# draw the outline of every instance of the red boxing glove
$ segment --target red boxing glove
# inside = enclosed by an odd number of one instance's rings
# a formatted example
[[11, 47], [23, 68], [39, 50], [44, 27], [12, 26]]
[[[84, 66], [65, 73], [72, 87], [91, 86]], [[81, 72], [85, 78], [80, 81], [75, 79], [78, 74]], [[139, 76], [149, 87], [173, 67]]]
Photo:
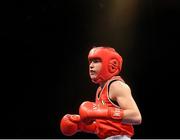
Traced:
[[77, 131], [78, 133], [78, 124], [80, 121], [80, 116], [78, 115], [74, 115], [66, 114], [62, 119], [60, 123], [60, 128], [62, 133], [67, 136], [70, 136], [74, 135]]
[[76, 115], [66, 114], [62, 119], [60, 123], [60, 128], [62, 133], [67, 136], [71, 136], [77, 133], [78, 132], [82, 131], [83, 132], [96, 134], [97, 130], [97, 127], [96, 122], [94, 122], [90, 125], [87, 125], [82, 122], [79, 115]]
[[105, 105], [101, 104], [97, 104], [93, 102], [85, 101], [87, 102], [84, 102], [80, 105], [79, 112], [81, 119], [82, 120], [85, 122], [87, 121], [85, 120], [94, 119], [112, 119], [121, 120], [124, 114], [123, 110], [115, 107], [109, 107]]

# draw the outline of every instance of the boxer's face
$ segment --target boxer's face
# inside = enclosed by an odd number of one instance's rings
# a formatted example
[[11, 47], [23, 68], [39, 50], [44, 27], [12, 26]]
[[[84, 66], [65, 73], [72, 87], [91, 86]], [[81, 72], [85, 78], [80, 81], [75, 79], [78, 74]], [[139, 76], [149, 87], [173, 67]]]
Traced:
[[98, 75], [100, 71], [102, 66], [102, 62], [101, 59], [97, 58], [93, 58], [95, 59], [90, 59], [89, 62], [89, 73], [90, 77], [92, 80], [96, 78]]

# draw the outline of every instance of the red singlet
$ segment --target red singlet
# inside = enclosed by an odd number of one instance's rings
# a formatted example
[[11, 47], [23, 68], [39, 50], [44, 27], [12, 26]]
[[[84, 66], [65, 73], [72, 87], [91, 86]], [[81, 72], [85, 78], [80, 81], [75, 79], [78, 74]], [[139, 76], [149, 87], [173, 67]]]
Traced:
[[[98, 132], [97, 134], [99, 138], [105, 138], [110, 136], [119, 135], [126, 135], [130, 137], [132, 137], [134, 134], [134, 130], [133, 126], [129, 124], [124, 124], [120, 122], [122, 121], [110, 119], [106, 120], [102, 119], [96, 119], [96, 121], [98, 128]], [[108, 94], [108, 87], [111, 82], [114, 81], [120, 80], [120, 81], [124, 82], [122, 78], [119, 76], [115, 76], [113, 77], [105, 83], [104, 87], [101, 90], [101, 87], [98, 88], [96, 94], [96, 101], [94, 101], [98, 104], [105, 104], [110, 107], [118, 107], [119, 109], [119, 106], [118, 106], [111, 101]]]

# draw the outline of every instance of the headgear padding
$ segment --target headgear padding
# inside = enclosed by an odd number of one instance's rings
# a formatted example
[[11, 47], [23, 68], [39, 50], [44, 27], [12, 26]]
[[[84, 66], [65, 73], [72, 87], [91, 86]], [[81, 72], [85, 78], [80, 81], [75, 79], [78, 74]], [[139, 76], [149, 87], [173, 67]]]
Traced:
[[100, 71], [100, 72], [94, 80], [93, 78], [93, 82], [96, 83], [101, 83], [106, 81], [113, 77], [113, 76], [118, 75], [121, 70], [122, 64], [123, 61], [121, 56], [116, 52], [114, 48], [108, 47], [96, 47], [91, 49], [88, 56], [88, 60], [97, 58], [101, 60], [102, 62], [102, 67]]

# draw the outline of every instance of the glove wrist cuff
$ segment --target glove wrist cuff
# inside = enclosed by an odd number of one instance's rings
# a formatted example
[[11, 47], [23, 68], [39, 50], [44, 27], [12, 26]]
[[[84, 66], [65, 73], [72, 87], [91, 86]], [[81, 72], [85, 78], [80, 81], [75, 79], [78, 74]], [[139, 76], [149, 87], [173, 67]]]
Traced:
[[123, 118], [124, 114], [124, 110], [118, 108], [110, 107], [112, 108], [108, 108], [108, 113], [110, 117], [111, 115], [111, 118], [119, 120], [118, 119], [122, 120], [121, 119]]

